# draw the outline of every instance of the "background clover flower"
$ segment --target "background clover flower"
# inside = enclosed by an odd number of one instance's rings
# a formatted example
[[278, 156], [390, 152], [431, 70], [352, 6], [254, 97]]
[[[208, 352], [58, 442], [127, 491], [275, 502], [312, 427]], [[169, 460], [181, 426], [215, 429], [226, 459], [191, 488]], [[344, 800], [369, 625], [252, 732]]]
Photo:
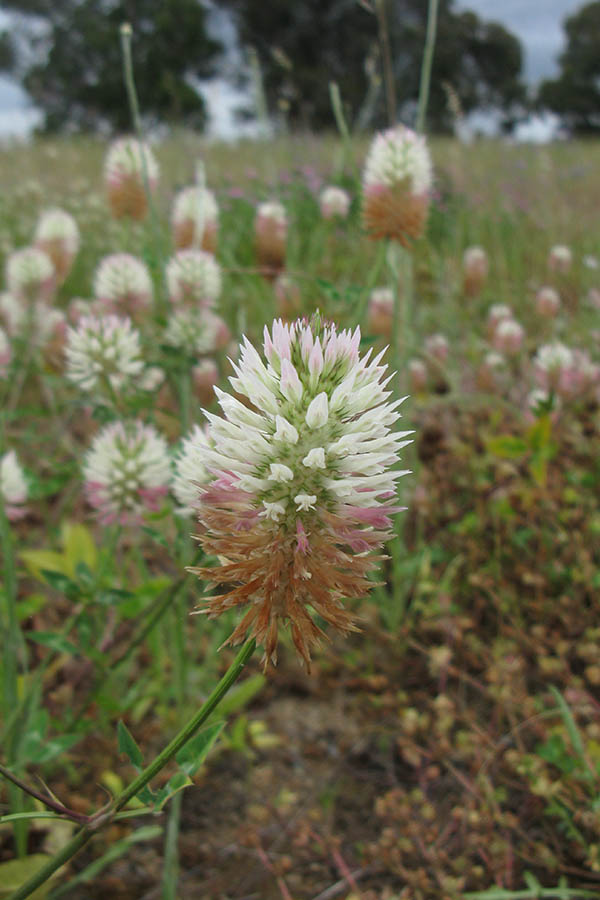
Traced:
[[26, 247], [11, 254], [8, 258], [6, 264], [6, 283], [8, 292], [16, 298], [30, 302], [41, 301], [47, 301], [52, 295], [55, 285], [55, 270], [52, 261], [47, 253], [36, 247]]
[[157, 510], [163, 497], [167, 494], [171, 476], [169, 455], [166, 441], [152, 426], [136, 421], [110, 423], [97, 434], [85, 457], [83, 469], [87, 501], [97, 511], [102, 524], [118, 523], [132, 525], [141, 522], [145, 512]]
[[70, 214], [61, 209], [49, 209], [42, 213], [37, 223], [34, 238], [35, 246], [46, 253], [50, 258], [54, 266], [58, 283], [62, 283], [67, 276], [70, 270], [79, 248], [80, 240], [79, 229], [75, 220]]
[[134, 256], [124, 253], [115, 253], [102, 259], [95, 272], [93, 282], [94, 297], [109, 311], [126, 312], [132, 315], [139, 310], [147, 307], [152, 303], [153, 287], [149, 271], [145, 263]]
[[4, 377], [7, 373], [8, 368], [12, 357], [12, 352], [10, 342], [6, 333], [3, 328], [0, 327], [0, 377]]
[[229, 339], [230, 333], [224, 320], [205, 309], [183, 308], [174, 311], [168, 319], [164, 340], [167, 345], [181, 350], [191, 357], [211, 353], [224, 346]]
[[89, 393], [107, 387], [107, 381], [113, 391], [119, 392], [128, 384], [132, 387], [132, 380], [139, 376], [144, 368], [141, 350], [139, 332], [133, 328], [130, 320], [112, 315], [102, 317], [83, 316], [74, 328], [68, 328], [66, 348], [66, 376], [82, 390]]
[[368, 575], [378, 559], [368, 552], [378, 549], [391, 535], [391, 514], [396, 512], [396, 482], [405, 472], [392, 469], [409, 432], [393, 432], [401, 400], [391, 402], [381, 356], [359, 355], [360, 330], [338, 332], [334, 325], [321, 325], [317, 319], [312, 325], [299, 320], [288, 326], [277, 320], [264, 335], [264, 360], [245, 338], [231, 386], [249, 405], [215, 388], [223, 416], [206, 413], [210, 424], [209, 439], [215, 446], [202, 449], [201, 462], [215, 477], [203, 492], [200, 513], [203, 548], [220, 559], [219, 567], [196, 569], [201, 576], [226, 589], [209, 600], [205, 611], [212, 617], [235, 605], [249, 607], [229, 640], [238, 644], [249, 631], [265, 649], [264, 661], [275, 661], [278, 625], [289, 619], [295, 647], [308, 666], [311, 648], [323, 634], [311, 617], [311, 610], [344, 634], [356, 628], [352, 614], [342, 606], [342, 599], [360, 597], [370, 589]]
[[0, 460], [0, 487], [6, 515], [9, 520], [13, 521], [23, 517], [26, 513], [25, 504], [28, 493], [28, 485], [22, 468], [13, 449], [4, 454]]
[[65, 315], [61, 310], [50, 307], [42, 300], [25, 305], [20, 298], [8, 292], [3, 292], [0, 296], [0, 315], [6, 327], [8, 334], [12, 337], [26, 338], [38, 347], [43, 347], [56, 338], [62, 339], [66, 328]]
[[154, 191], [158, 180], [158, 164], [149, 146], [130, 136], [114, 141], [109, 148], [104, 164], [104, 179], [108, 203], [114, 217], [118, 219], [128, 217], [141, 221], [147, 213], [148, 204], [144, 182], [144, 165], [145, 167], [150, 189]]
[[287, 214], [283, 205], [276, 201], [269, 201], [260, 204], [257, 209], [254, 224], [254, 236], [256, 256], [259, 265], [263, 270], [266, 277], [275, 278], [285, 265], [288, 224]]
[[349, 194], [344, 189], [334, 186], [327, 186], [321, 193], [319, 199], [319, 204], [322, 217], [327, 220], [338, 218], [345, 219], [348, 215], [351, 202]]
[[175, 246], [179, 249], [184, 249], [197, 246], [206, 251], [214, 254], [217, 246], [218, 218], [218, 206], [213, 192], [207, 189], [196, 185], [192, 185], [181, 190], [175, 198], [171, 219]]
[[465, 250], [463, 257], [463, 289], [466, 296], [473, 297], [477, 296], [483, 288], [487, 279], [489, 268], [489, 260], [486, 252], [482, 247], [476, 246], [471, 246]]
[[378, 134], [374, 139], [367, 154], [363, 176], [363, 217], [366, 230], [372, 238], [388, 238], [398, 241], [406, 246], [411, 239], [418, 238], [423, 232], [427, 214], [432, 183], [432, 164], [425, 139], [402, 124]]
[[174, 462], [174, 472], [172, 482], [172, 489], [176, 499], [180, 506], [179, 511], [181, 515], [197, 515], [200, 504], [202, 487], [213, 478], [204, 463], [204, 453], [211, 446], [207, 426], [194, 425], [192, 431], [182, 442], [181, 449]]
[[207, 307], [214, 306], [221, 292], [221, 271], [219, 265], [211, 254], [201, 250], [191, 249], [180, 250], [169, 261], [166, 268], [166, 278], [170, 301], [174, 303], [185, 303]]

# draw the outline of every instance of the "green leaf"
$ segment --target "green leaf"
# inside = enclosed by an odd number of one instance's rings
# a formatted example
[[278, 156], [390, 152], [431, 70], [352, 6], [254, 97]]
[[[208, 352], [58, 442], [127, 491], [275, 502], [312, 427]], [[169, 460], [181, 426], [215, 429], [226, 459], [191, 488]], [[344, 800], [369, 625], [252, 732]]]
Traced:
[[76, 597], [80, 595], [80, 589], [76, 582], [66, 575], [58, 572], [43, 569], [41, 575], [46, 583], [55, 590], [69, 597]]
[[141, 770], [143, 763], [143, 757], [141, 751], [138, 746], [133, 737], [121, 719], [119, 720], [117, 728], [118, 740], [118, 751], [125, 754], [136, 769]]
[[594, 770], [590, 766], [587, 759], [582, 738], [570, 709], [564, 698], [560, 692], [554, 685], [550, 685], [549, 688], [559, 708], [573, 748], [579, 757], [586, 771], [595, 779], [596, 776]]
[[219, 721], [203, 729], [181, 749], [176, 756], [176, 760], [183, 773], [188, 776], [194, 775], [202, 765], [217, 739], [225, 724], [225, 721]]
[[[51, 857], [43, 854], [32, 854], [21, 859], [11, 860], [0, 863], [0, 900], [7, 900], [21, 885], [46, 864]], [[44, 900], [53, 886], [52, 881], [60, 874], [61, 869], [29, 896], [31, 900]]]
[[519, 458], [525, 454], [529, 448], [527, 442], [519, 437], [507, 434], [496, 437], [489, 440], [486, 445], [489, 452], [502, 458], [515, 459]]
[[42, 570], [49, 572], [56, 572], [64, 575], [68, 575], [68, 567], [64, 555], [48, 550], [30, 550], [21, 552], [20, 556], [23, 561], [28, 572], [35, 578], [41, 581], [46, 581], [42, 574]]
[[92, 573], [97, 566], [97, 550], [90, 530], [84, 525], [77, 523], [65, 522], [62, 527], [61, 536], [67, 567], [68, 574], [74, 577], [78, 563], [84, 563]]
[[59, 633], [51, 632], [36, 631], [34, 632], [26, 632], [26, 637], [31, 640], [37, 643], [47, 647], [57, 652], [72, 655], [78, 654], [79, 650], [74, 644], [65, 637]]
[[81, 740], [84, 735], [78, 734], [74, 734], [62, 735], [49, 739], [42, 737], [38, 734], [27, 734], [23, 740], [21, 747], [21, 752], [23, 759], [30, 763], [37, 764], [41, 764], [56, 758], [68, 750]]
[[189, 777], [182, 772], [175, 774], [163, 788], [157, 792], [155, 799], [155, 810], [160, 811], [171, 798], [177, 793], [185, 788], [194, 785]]

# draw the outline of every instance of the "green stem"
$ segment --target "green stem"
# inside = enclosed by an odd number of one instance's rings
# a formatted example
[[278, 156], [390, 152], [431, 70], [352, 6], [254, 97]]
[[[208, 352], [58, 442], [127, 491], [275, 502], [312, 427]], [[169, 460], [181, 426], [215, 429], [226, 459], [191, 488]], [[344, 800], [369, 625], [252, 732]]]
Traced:
[[[3, 660], [3, 701], [5, 722], [18, 703], [18, 656], [22, 643], [16, 608], [17, 594], [17, 583], [15, 567], [14, 549], [11, 531], [4, 505], [4, 499], [0, 489], [0, 542], [3, 560], [5, 608], [5, 634]], [[17, 854], [21, 858], [26, 855], [27, 835], [27, 823], [17, 819], [13, 824], [13, 830]], [[16, 728], [9, 736], [6, 742], [6, 755], [9, 767], [18, 762], [19, 732]], [[17, 814], [24, 811], [24, 798], [22, 792], [12, 783], [9, 789], [10, 809]], [[4, 444], [0, 434], [0, 445]]]
[[436, 37], [437, 25], [438, 0], [429, 0], [426, 38], [421, 70], [416, 129], [420, 133], [424, 132], [429, 95], [432, 65]]
[[[130, 24], [122, 24], [120, 31], [124, 78], [134, 129], [140, 145], [142, 168], [142, 178], [148, 204], [155, 246], [155, 253], [154, 262], [161, 272], [164, 287], [164, 261], [162, 257], [162, 244], [160, 224], [151, 189], [146, 156], [144, 150], [144, 137], [138, 99], [135, 84], [131, 47], [132, 30]], [[164, 312], [163, 297], [156, 292], [156, 313], [158, 318]]]
[[192, 737], [213, 712], [240, 675], [255, 650], [255, 639], [250, 639], [242, 647], [227, 671], [205, 702], [197, 712], [144, 771], [112, 801], [107, 809], [103, 809], [92, 819], [92, 823], [81, 828], [69, 842], [37, 872], [12, 894], [6, 900], [24, 900], [49, 879], [58, 869], [72, 858], [91, 838], [97, 832], [114, 820], [115, 814], [122, 810], [167, 764]]
[[389, 242], [387, 249], [387, 261], [394, 294], [394, 308], [392, 342], [394, 365], [401, 383], [401, 389], [406, 388], [406, 365], [412, 346], [412, 258], [411, 253], [396, 242]]
[[375, 0], [375, 5], [378, 22], [379, 34], [383, 61], [384, 77], [388, 123], [391, 128], [396, 124], [396, 101], [395, 84], [388, 28], [385, 7], [385, 0]]

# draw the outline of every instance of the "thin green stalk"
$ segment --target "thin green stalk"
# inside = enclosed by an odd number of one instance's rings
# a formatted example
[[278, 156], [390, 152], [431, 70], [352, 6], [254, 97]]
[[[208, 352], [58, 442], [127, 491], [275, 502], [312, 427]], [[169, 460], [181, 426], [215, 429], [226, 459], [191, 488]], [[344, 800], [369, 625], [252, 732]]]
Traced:
[[395, 83], [386, 13], [385, 6], [385, 0], [375, 0], [375, 5], [378, 22], [379, 34], [383, 63], [384, 78], [388, 121], [389, 126], [392, 127], [396, 124], [396, 100]]
[[425, 130], [425, 122], [428, 103], [433, 57], [435, 45], [437, 26], [438, 0], [429, 0], [426, 38], [421, 70], [417, 117], [416, 122], [416, 130], [421, 133]]
[[[355, 168], [352, 150], [352, 138], [344, 115], [340, 91], [337, 82], [329, 82], [330, 99], [334, 116], [338, 130], [342, 139], [342, 151], [336, 166], [337, 172], [343, 172], [345, 168], [347, 158], [350, 158]], [[359, 172], [355, 171], [357, 178]]]
[[389, 242], [387, 249], [387, 260], [394, 296], [394, 309], [392, 339], [392, 346], [394, 365], [401, 381], [402, 390], [406, 387], [406, 365], [413, 345], [412, 330], [412, 304], [413, 282], [412, 259], [411, 253], [396, 242]]
[[[135, 82], [131, 49], [132, 29], [130, 24], [124, 23], [121, 27], [120, 32], [124, 78], [134, 129], [140, 145], [142, 168], [142, 178], [148, 204], [155, 246], [155, 253], [154, 262], [162, 274], [162, 279], [164, 283], [164, 264], [160, 224], [151, 189], [146, 156], [144, 150], [144, 136]], [[156, 312], [159, 317], [164, 312], [162, 292], [156, 292]]]
[[241, 674], [255, 649], [255, 639], [250, 639], [242, 647], [227, 671], [203, 705], [145, 770], [126, 787], [108, 806], [93, 817], [91, 824], [82, 827], [67, 844], [38, 871], [10, 896], [7, 900], [24, 900], [49, 879], [60, 867], [66, 863], [100, 830], [114, 820], [115, 814], [121, 811], [167, 764], [195, 734], [213, 712]]
[[[5, 605], [4, 614], [3, 691], [3, 702], [4, 722], [18, 703], [18, 658], [22, 643], [16, 608], [17, 594], [17, 584], [13, 541], [10, 527], [4, 506], [4, 500], [0, 490], [0, 545], [2, 549]], [[21, 858], [25, 856], [27, 847], [27, 823], [18, 819], [12, 824], [17, 854]], [[19, 729], [15, 729], [6, 739], [6, 757], [10, 767], [18, 762], [18, 750], [20, 739]], [[10, 809], [16, 814], [24, 811], [24, 797], [22, 792], [12, 783], [9, 788]]]

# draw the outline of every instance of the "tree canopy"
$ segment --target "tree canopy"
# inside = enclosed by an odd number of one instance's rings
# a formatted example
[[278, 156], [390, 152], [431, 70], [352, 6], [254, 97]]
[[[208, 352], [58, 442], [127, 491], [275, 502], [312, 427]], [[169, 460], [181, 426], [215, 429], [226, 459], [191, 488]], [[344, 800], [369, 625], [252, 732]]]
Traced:
[[567, 126], [576, 133], [596, 133], [600, 131], [600, 0], [595, 1], [584, 6], [564, 23], [567, 40], [567, 47], [560, 57], [560, 73], [557, 79], [544, 81], [540, 87], [538, 97], [539, 105], [560, 115]]
[[[222, 5], [232, 10], [242, 44], [254, 46], [260, 58], [267, 97], [272, 111], [283, 105], [291, 123], [317, 128], [333, 123], [327, 83], [332, 80], [339, 82], [344, 102], [353, 116], [357, 116], [366, 102], [371, 102], [373, 115], [369, 124], [380, 126], [386, 122], [383, 88], [373, 97], [371, 72], [382, 69], [378, 23], [374, 1], [340, 0], [271, 0], [267, 3], [257, 3], [253, 0], [222, 0]], [[524, 100], [525, 92], [521, 79], [522, 55], [519, 40], [500, 24], [484, 22], [472, 12], [455, 12], [453, 0], [441, 0], [438, 18], [438, 34], [433, 61], [428, 122], [430, 128], [441, 130], [450, 128], [451, 116], [447, 101], [447, 86], [456, 94], [465, 113], [478, 108], [499, 108], [507, 111]], [[385, 6], [397, 103], [396, 115], [408, 122], [417, 99], [427, 20], [428, 0], [387, 0]]]
[[205, 104], [194, 83], [213, 74], [221, 45], [206, 34], [206, 9], [196, 0], [58, 0], [9, 0], [7, 7], [26, 17], [23, 29], [29, 48], [27, 58], [36, 58], [22, 71], [22, 83], [32, 99], [45, 115], [45, 130], [93, 130], [103, 126], [118, 130], [130, 129], [131, 123], [124, 85], [119, 35], [120, 25], [127, 20], [133, 27], [132, 49], [140, 107], [148, 121], [182, 122], [200, 128], [205, 122]]

